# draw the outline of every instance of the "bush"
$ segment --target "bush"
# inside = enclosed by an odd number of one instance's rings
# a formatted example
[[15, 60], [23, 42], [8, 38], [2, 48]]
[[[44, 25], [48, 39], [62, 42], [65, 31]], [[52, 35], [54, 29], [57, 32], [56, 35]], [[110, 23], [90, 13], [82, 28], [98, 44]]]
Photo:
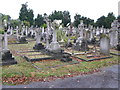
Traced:
[[4, 30], [2, 29], [0, 29], [0, 34], [4, 34]]

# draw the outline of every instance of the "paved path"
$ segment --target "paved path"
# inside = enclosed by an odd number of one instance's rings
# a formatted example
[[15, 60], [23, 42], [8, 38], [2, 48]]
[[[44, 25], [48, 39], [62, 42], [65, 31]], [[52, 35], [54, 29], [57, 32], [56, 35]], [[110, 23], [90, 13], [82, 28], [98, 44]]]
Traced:
[[[33, 82], [27, 85], [23, 85], [9, 86], [5, 85], [5, 87], [3, 84], [3, 88], [118, 88], [118, 82], [120, 79], [120, 77], [118, 80], [118, 65], [115, 65], [110, 67], [104, 68], [103, 67], [102, 72], [98, 72], [90, 75], [79, 76], [71, 77], [63, 79], [58, 79], [54, 81], [46, 82]], [[120, 69], [120, 64], [119, 67]]]

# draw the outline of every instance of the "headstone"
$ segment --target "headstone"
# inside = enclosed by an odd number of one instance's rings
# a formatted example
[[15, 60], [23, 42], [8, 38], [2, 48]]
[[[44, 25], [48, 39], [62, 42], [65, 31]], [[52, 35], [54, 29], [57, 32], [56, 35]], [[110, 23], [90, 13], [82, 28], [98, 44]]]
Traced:
[[42, 36], [44, 33], [44, 26], [42, 29]]
[[50, 47], [49, 40], [49, 36], [50, 24], [50, 20], [47, 15], [44, 17], [44, 20], [47, 24], [46, 37], [46, 48], [48, 51]]
[[25, 32], [26, 36], [28, 36], [28, 27], [26, 25]]
[[83, 37], [84, 31], [84, 27], [83, 20], [81, 20], [79, 25], [78, 26], [78, 27], [80, 31], [80, 37], [84, 38]]
[[2, 58], [2, 49], [3, 51], [2, 46], [3, 48], [2, 43], [2, 34], [0, 34], [0, 61]]
[[16, 35], [18, 41], [19, 39], [19, 34], [18, 30], [19, 32], [19, 27], [17, 25], [16, 30]]
[[2, 29], [3, 28], [2, 23], [2, 14], [0, 14], [0, 29]]
[[13, 28], [11, 26], [10, 31], [10, 35], [13, 35]]
[[22, 34], [19, 39], [19, 42], [22, 44], [28, 43], [25, 36], [25, 26], [23, 26], [22, 30]]
[[110, 32], [109, 36], [110, 34], [110, 44], [111, 48], [113, 48], [117, 46], [118, 44], [118, 32], [117, 31], [114, 31]]
[[68, 38], [68, 41], [66, 45], [64, 46], [68, 47], [72, 47], [72, 43], [70, 42], [70, 38]]
[[78, 51], [82, 50], [81, 49], [81, 46], [83, 38], [81, 37], [79, 37], [76, 41], [76, 43], [74, 45], [74, 49]]
[[110, 41], [108, 37], [102, 37], [100, 40], [100, 53], [104, 55], [109, 55], [110, 51]]
[[117, 46], [118, 44], [118, 31], [117, 24], [117, 20], [114, 20], [112, 24], [111, 25], [112, 29], [111, 27], [111, 31], [109, 35], [110, 35], [110, 42], [111, 48], [113, 48]]
[[5, 27], [4, 40], [4, 48], [2, 52], [2, 62], [0, 62], [0, 65], [6, 65], [17, 64], [17, 60], [16, 62], [12, 55], [12, 53], [10, 53], [10, 49], [9, 51], [7, 44], [8, 46], [7, 35], [7, 23], [5, 21]]
[[36, 31], [36, 43], [34, 47], [33, 48], [33, 49], [38, 50], [44, 49], [44, 46], [41, 42], [41, 33], [39, 28], [37, 28]]
[[61, 49], [59, 43], [57, 41], [57, 34], [55, 29], [53, 32], [53, 37], [52, 41], [50, 45], [50, 51], [54, 51], [59, 52]]
[[53, 23], [53, 29], [54, 27], [53, 33], [53, 37], [52, 41], [50, 45], [50, 49], [49, 50], [53, 52], [53, 51], [56, 52], [61, 52], [61, 49], [59, 43], [57, 41], [57, 33], [56, 29], [58, 28], [56, 28], [58, 24], [57, 25], [57, 21], [56, 19]]

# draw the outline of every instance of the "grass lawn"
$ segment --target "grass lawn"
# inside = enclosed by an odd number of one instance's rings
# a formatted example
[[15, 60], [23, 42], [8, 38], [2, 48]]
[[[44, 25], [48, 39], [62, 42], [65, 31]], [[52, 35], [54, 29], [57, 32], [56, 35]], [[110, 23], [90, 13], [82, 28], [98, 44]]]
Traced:
[[48, 68], [57, 67], [57, 68], [64, 65], [69, 65], [73, 63], [78, 63], [78, 62], [74, 60], [69, 62], [64, 63], [66, 62], [62, 62], [58, 59], [59, 60], [50, 60], [46, 61], [46, 60], [38, 62], [33, 63], [38, 66], [38, 67], [43, 69], [44, 68]]
[[4, 85], [9, 85], [24, 84], [28, 83], [32, 81], [44, 81], [48, 80], [52, 77], [57, 78], [75, 75], [78, 75], [87, 73], [92, 72], [99, 69], [100, 68], [110, 66], [116, 64], [118, 64], [118, 56], [113, 56], [113, 58], [104, 59], [97, 61], [88, 62], [84, 62], [84, 61], [79, 63], [79, 64], [68, 65], [55, 68], [44, 68], [46, 66], [52, 66], [61, 65], [65, 63], [57, 60], [45, 61], [34, 62], [33, 64], [34, 64], [40, 67], [43, 67], [43, 69], [41, 70], [39, 70], [33, 66], [31, 62], [27, 62], [27, 61], [19, 55], [22, 53], [15, 53], [19, 51], [32, 50], [33, 47], [35, 43], [35, 41], [31, 41], [27, 43], [29, 44], [13, 44], [9, 45], [9, 48], [13, 54], [18, 63], [19, 64], [7, 66], [2, 66], [2, 81]]

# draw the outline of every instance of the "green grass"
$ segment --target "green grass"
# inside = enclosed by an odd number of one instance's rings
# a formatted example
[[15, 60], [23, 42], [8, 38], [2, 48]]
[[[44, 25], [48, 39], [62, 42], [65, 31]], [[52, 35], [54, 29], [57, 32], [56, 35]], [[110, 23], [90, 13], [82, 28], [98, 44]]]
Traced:
[[39, 62], [35, 62], [34, 64], [38, 66], [40, 68], [45, 68], [43, 69], [50, 67], [50, 68], [54, 67], [58, 67], [57, 68], [61, 66], [59, 65], [68, 65], [72, 63], [76, 63], [75, 62], [74, 60], [69, 62], [64, 63], [66, 62], [62, 62], [59, 60], [51, 60], [45, 61], [46, 60]]
[[[35, 76], [33, 77], [38, 78], [49, 78], [51, 76], [55, 76], [60, 77], [66, 75], [71, 74], [71, 75], [75, 73], [82, 73], [91, 71], [95, 69], [99, 69], [100, 68], [109, 66], [113, 65], [118, 64], [118, 56], [113, 56], [113, 58], [104, 59], [99, 61], [85, 62], [81, 62], [78, 64], [68, 65], [55, 68], [45, 68], [46, 65], [46, 67], [49, 66], [55, 66], [64, 64], [68, 64], [66, 63], [58, 61], [60, 60], [44, 61], [37, 62], [33, 63], [35, 64], [41, 68], [44, 68], [41, 70], [39, 70], [32, 66], [31, 62], [27, 62], [27, 61], [19, 55], [22, 53], [16, 53], [17, 51], [21, 51], [34, 50], [32, 49], [35, 44], [35, 41], [32, 41], [27, 44], [13, 44], [9, 45], [9, 48], [14, 56], [15, 56], [16, 61], [17, 59], [18, 64], [7, 66], [2, 66], [2, 73], [3, 81], [5, 78], [8, 79], [15, 76], [17, 77], [17, 76], [21, 77], [25, 76], [26, 77], [32, 77], [32, 76], [31, 72], [32, 74], [34, 71]], [[14, 85], [15, 85], [14, 83], [10, 82], [3, 82], [3, 84]]]

